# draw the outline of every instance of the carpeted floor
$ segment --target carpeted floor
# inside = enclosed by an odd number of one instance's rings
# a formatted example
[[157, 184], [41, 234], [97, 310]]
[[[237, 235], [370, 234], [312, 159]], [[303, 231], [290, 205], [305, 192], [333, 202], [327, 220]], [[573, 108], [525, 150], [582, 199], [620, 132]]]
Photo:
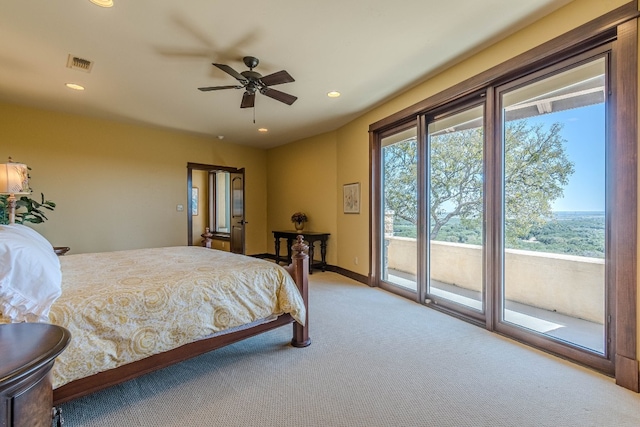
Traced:
[[312, 274], [310, 289], [310, 331], [313, 345], [304, 349], [290, 348], [291, 327], [287, 326], [95, 394], [62, 405], [66, 427], [95, 426], [315, 426], [563, 426], [640, 426], [640, 395], [617, 386], [610, 378], [535, 350], [384, 291], [367, 287], [333, 273]]

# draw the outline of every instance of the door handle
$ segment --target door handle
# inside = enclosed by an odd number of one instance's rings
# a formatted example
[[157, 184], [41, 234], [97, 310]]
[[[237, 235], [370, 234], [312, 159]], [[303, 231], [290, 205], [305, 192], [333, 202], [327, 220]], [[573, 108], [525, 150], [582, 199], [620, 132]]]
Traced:
[[238, 222], [243, 225], [245, 224], [248, 224], [248, 221], [242, 220]]

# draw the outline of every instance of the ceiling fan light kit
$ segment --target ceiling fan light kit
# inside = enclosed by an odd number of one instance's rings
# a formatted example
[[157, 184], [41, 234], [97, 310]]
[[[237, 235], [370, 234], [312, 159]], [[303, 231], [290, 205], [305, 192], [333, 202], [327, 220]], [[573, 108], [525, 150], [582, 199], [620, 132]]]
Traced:
[[297, 97], [277, 90], [270, 87], [276, 85], [293, 82], [295, 81], [288, 72], [284, 70], [265, 76], [253, 70], [259, 64], [259, 60], [255, 57], [247, 56], [242, 59], [244, 63], [249, 69], [239, 73], [228, 65], [213, 63], [216, 67], [235, 78], [241, 84], [235, 85], [204, 87], [197, 88], [201, 91], [210, 91], [230, 89], [245, 89], [242, 99], [240, 108], [252, 108], [255, 104], [255, 96], [256, 92], [291, 106], [297, 99]]

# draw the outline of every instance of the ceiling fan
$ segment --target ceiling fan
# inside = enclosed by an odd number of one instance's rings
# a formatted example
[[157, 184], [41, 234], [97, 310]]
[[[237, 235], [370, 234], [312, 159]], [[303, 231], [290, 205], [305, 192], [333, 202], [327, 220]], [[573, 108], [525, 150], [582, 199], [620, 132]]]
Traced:
[[271, 88], [271, 86], [295, 81], [287, 71], [283, 70], [263, 77], [260, 73], [252, 70], [260, 63], [257, 58], [250, 56], [245, 56], [242, 61], [250, 69], [239, 73], [229, 66], [224, 64], [213, 63], [213, 65], [235, 78], [239, 81], [240, 85], [215, 86], [211, 87], [203, 87], [197, 88], [201, 91], [210, 91], [228, 89], [245, 89], [241, 104], [241, 108], [254, 108], [256, 91], [278, 101], [291, 105], [297, 100], [297, 97]]

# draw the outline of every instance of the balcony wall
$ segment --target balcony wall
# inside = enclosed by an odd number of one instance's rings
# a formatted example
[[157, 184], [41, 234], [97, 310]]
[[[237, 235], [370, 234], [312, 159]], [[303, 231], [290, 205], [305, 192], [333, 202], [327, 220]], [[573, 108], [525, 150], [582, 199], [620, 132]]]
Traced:
[[[505, 267], [506, 299], [512, 301], [599, 323], [604, 320], [604, 260], [600, 259], [511, 249], [507, 249], [505, 255]], [[479, 292], [482, 284], [482, 250], [481, 246], [446, 242], [431, 241], [431, 279]], [[387, 237], [388, 268], [411, 274], [416, 276], [417, 245], [415, 239], [398, 237]]]

